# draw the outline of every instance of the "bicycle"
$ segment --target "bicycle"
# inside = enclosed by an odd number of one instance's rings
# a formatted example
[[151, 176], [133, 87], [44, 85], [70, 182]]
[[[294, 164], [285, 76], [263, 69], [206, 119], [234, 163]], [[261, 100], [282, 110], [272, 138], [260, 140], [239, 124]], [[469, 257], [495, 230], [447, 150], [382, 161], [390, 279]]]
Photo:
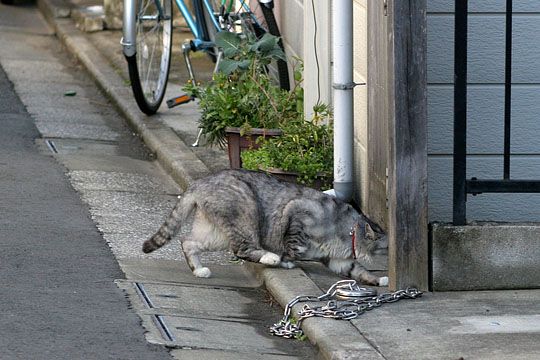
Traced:
[[[131, 85], [135, 99], [141, 111], [149, 115], [156, 113], [164, 97], [168, 79], [171, 58], [172, 36], [172, 0], [124, 0], [123, 35], [121, 42], [128, 67]], [[214, 42], [216, 34], [221, 31], [229, 31], [259, 38], [267, 32], [280, 38], [280, 33], [273, 11], [273, 0], [191, 0], [193, 15], [189, 9], [186, 0], [174, 0], [195, 39], [181, 45], [190, 79], [195, 80], [189, 55], [191, 51], [205, 51], [216, 64], [217, 69], [221, 55]], [[286, 62], [280, 59], [274, 67], [280, 87], [289, 91], [289, 76]], [[168, 101], [170, 107], [193, 100], [185, 95]], [[280, 47], [284, 48], [280, 39]], [[250, 4], [256, 5], [250, 8]]]

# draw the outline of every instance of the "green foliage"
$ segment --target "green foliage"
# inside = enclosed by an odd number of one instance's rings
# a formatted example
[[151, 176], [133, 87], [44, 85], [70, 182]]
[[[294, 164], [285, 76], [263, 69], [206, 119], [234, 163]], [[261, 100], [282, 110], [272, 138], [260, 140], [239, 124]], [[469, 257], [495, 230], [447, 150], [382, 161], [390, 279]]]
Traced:
[[225, 32], [221, 32], [217, 34], [216, 43], [224, 51], [224, 58], [220, 64], [219, 72], [214, 75], [212, 81], [204, 85], [189, 83], [184, 87], [184, 91], [200, 100], [199, 106], [202, 112], [200, 127], [209, 144], [225, 145], [225, 127], [239, 127], [247, 131], [251, 128], [280, 128], [281, 123], [291, 121], [303, 116], [299, 109], [303, 109], [303, 94], [300, 87], [296, 86], [291, 92], [285, 91], [275, 84], [267, 72], [267, 67], [272, 60], [281, 59], [286, 57], [278, 44], [279, 38], [266, 33], [260, 40], [242, 38], [237, 34]]
[[241, 134], [248, 133], [251, 128], [279, 128], [283, 131], [283, 136], [272, 138], [259, 138], [260, 148], [256, 150], [244, 151], [241, 155], [244, 168], [256, 170], [280, 169], [289, 172], [297, 173], [299, 182], [311, 185], [317, 179], [327, 179], [323, 187], [330, 188], [333, 162], [333, 130], [331, 112], [327, 105], [321, 104], [315, 106], [313, 118], [309, 121], [305, 120], [303, 109], [302, 67], [301, 60], [297, 59], [294, 74], [295, 85], [290, 92], [281, 89], [273, 81], [267, 71], [268, 66], [273, 60], [284, 59], [285, 55], [278, 44], [279, 38], [266, 33], [261, 39], [250, 39], [226, 32], [219, 32], [215, 43], [224, 51], [224, 58], [220, 64], [219, 72], [214, 75], [212, 81], [204, 85], [189, 83], [184, 88], [189, 94], [198, 98], [201, 111], [200, 127], [209, 144], [225, 145], [225, 128], [230, 127], [238, 127], [242, 129]]
[[282, 125], [283, 136], [273, 138], [261, 139], [259, 149], [246, 151], [241, 153], [243, 167], [252, 170], [266, 170], [275, 168], [290, 172], [299, 173], [298, 181], [311, 186], [316, 179], [323, 179], [323, 188], [330, 188], [331, 175], [333, 168], [333, 129], [330, 110], [327, 105], [321, 104], [314, 107], [314, 115], [311, 121], [299, 119]]

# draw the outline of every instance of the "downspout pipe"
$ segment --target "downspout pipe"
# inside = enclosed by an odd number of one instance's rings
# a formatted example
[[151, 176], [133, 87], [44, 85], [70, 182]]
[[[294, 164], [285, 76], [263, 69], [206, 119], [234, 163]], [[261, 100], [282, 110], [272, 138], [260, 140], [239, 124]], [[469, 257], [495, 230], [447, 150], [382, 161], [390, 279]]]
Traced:
[[355, 85], [353, 79], [353, 0], [333, 0], [332, 5], [332, 31], [333, 37], [332, 41], [333, 59], [333, 92], [334, 114], [334, 195], [341, 200], [348, 202], [352, 199], [353, 189], [353, 89]]

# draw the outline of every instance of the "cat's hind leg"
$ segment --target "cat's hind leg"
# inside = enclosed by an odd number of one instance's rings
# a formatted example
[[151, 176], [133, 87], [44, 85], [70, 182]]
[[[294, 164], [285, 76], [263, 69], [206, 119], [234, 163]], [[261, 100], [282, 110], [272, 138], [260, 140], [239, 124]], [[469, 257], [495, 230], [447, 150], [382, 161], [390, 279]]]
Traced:
[[229, 245], [230, 250], [239, 258], [252, 262], [257, 262], [267, 265], [276, 266], [280, 264], [281, 260], [281, 256], [273, 252], [263, 249], [260, 237], [260, 215], [256, 197], [253, 193], [251, 188], [242, 182], [236, 183], [233, 191], [242, 199], [241, 206], [230, 206], [230, 203], [212, 203], [212, 206], [205, 207], [205, 212], [210, 222], [214, 224]]
[[194, 275], [198, 277], [207, 278], [211, 276], [211, 272], [209, 268], [202, 266], [199, 255], [203, 252], [210, 251], [224, 250], [228, 248], [228, 243], [223, 235], [215, 225], [209, 221], [202, 211], [198, 210], [195, 216], [190, 237], [182, 241], [182, 249], [188, 264]]
[[202, 266], [199, 255], [202, 252], [198, 243], [194, 241], [189, 241], [187, 240], [182, 243], [182, 248], [188, 265], [196, 277], [207, 278], [211, 276], [211, 272], [209, 268]]

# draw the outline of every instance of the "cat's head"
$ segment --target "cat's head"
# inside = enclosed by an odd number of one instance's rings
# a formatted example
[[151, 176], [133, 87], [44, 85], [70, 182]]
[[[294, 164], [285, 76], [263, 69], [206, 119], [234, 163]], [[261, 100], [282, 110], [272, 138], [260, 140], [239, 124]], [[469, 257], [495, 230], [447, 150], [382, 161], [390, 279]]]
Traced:
[[387, 236], [377, 225], [369, 223], [360, 218], [353, 227], [351, 234], [355, 258], [368, 262], [371, 261], [373, 255], [386, 251], [388, 247], [388, 241]]

